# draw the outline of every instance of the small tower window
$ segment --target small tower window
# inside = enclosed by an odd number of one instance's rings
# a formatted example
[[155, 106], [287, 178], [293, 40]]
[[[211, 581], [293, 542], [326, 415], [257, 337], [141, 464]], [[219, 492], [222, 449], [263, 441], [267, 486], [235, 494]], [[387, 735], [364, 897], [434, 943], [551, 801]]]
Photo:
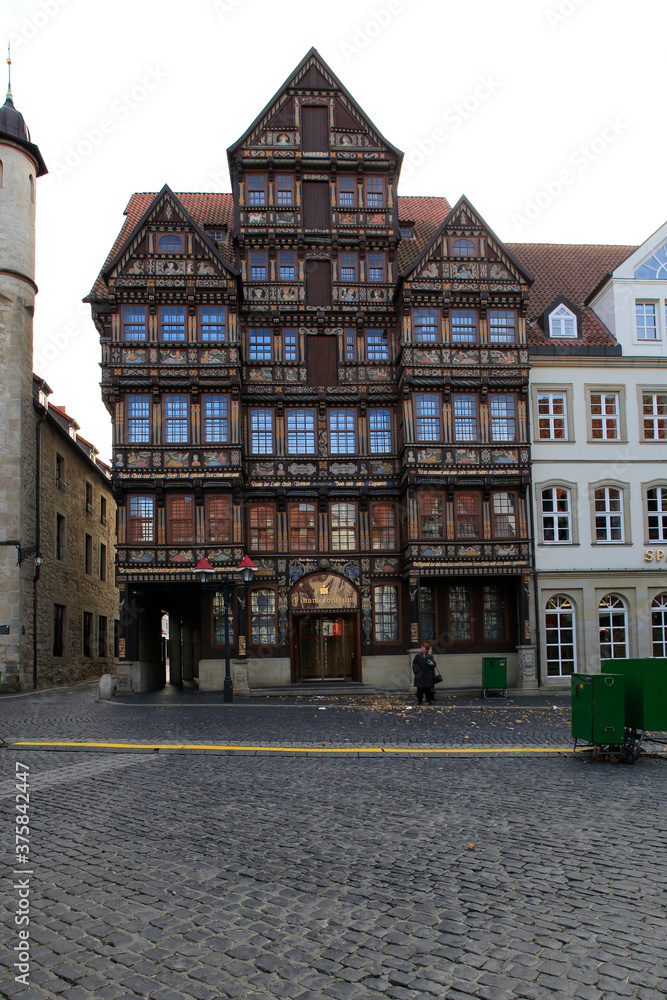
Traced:
[[31, 203], [34, 203], [35, 197], [34, 179], [32, 175], [29, 175], [29, 189], [30, 199]]
[[4, 185], [3, 168], [3, 163], [0, 159], [0, 187], [1, 189]]

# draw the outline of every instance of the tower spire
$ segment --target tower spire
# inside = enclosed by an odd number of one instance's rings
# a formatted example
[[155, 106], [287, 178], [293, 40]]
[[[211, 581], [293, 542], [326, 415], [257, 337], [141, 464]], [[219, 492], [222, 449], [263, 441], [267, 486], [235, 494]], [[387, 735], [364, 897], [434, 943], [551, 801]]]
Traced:
[[7, 58], [8, 70], [8, 87], [7, 91], [6, 100], [13, 102], [13, 97], [11, 89], [11, 54], [10, 45], [12, 44], [8, 41], [8, 54]]

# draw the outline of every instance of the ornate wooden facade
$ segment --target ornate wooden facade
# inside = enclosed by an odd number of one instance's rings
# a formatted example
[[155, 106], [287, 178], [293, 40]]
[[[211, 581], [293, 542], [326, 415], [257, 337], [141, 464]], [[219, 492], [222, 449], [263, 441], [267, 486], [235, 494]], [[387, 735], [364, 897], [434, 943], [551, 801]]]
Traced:
[[407, 651], [426, 636], [441, 654], [452, 686], [479, 682], [482, 654], [510, 654], [531, 643], [528, 583], [532, 569], [527, 502], [529, 455], [526, 398], [528, 379], [525, 315], [530, 278], [463, 198], [421, 242], [414, 240], [414, 220], [400, 218], [397, 188], [402, 154], [385, 140], [313, 49], [228, 155], [233, 195], [175, 195], [167, 186], [156, 196], [134, 196], [123, 230], [89, 298], [102, 344], [103, 395], [114, 422], [114, 477], [119, 506], [117, 580], [125, 596], [126, 657], [144, 663], [156, 662], [159, 612], [181, 623], [171, 640], [183, 650], [183, 679], [221, 656], [220, 605], [194, 582], [193, 568], [203, 555], [223, 573], [248, 553], [259, 568], [248, 592], [238, 590], [231, 622], [234, 654], [248, 658], [251, 686], [336, 677], [395, 687], [409, 683]]

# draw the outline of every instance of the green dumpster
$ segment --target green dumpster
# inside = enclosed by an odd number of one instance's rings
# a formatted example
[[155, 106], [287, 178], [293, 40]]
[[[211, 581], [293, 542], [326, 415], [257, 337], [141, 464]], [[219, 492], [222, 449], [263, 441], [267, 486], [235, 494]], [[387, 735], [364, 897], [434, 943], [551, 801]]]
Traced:
[[620, 674], [590, 674], [574, 673], [571, 678], [571, 725], [573, 738], [594, 745], [622, 745], [625, 741], [625, 677]]
[[483, 693], [486, 698], [489, 691], [497, 691], [507, 697], [507, 657], [483, 657], [482, 662], [482, 669]]
[[625, 707], [626, 725], [639, 731], [659, 732], [667, 730], [667, 658], [654, 658], [604, 659], [601, 664], [603, 674], [622, 674], [625, 679]]

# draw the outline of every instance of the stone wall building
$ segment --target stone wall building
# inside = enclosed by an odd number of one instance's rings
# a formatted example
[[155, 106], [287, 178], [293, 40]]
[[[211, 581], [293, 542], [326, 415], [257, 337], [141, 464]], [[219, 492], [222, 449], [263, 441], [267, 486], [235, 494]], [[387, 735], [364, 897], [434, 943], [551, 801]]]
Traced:
[[115, 507], [109, 473], [93, 446], [77, 435], [78, 426], [62, 409], [48, 404], [49, 387], [32, 373], [33, 319], [35, 296], [35, 213], [36, 179], [47, 172], [44, 162], [9, 94], [0, 112], [0, 666], [3, 689], [23, 690], [92, 678], [114, 669], [114, 628], [118, 631], [118, 595], [114, 581]]

